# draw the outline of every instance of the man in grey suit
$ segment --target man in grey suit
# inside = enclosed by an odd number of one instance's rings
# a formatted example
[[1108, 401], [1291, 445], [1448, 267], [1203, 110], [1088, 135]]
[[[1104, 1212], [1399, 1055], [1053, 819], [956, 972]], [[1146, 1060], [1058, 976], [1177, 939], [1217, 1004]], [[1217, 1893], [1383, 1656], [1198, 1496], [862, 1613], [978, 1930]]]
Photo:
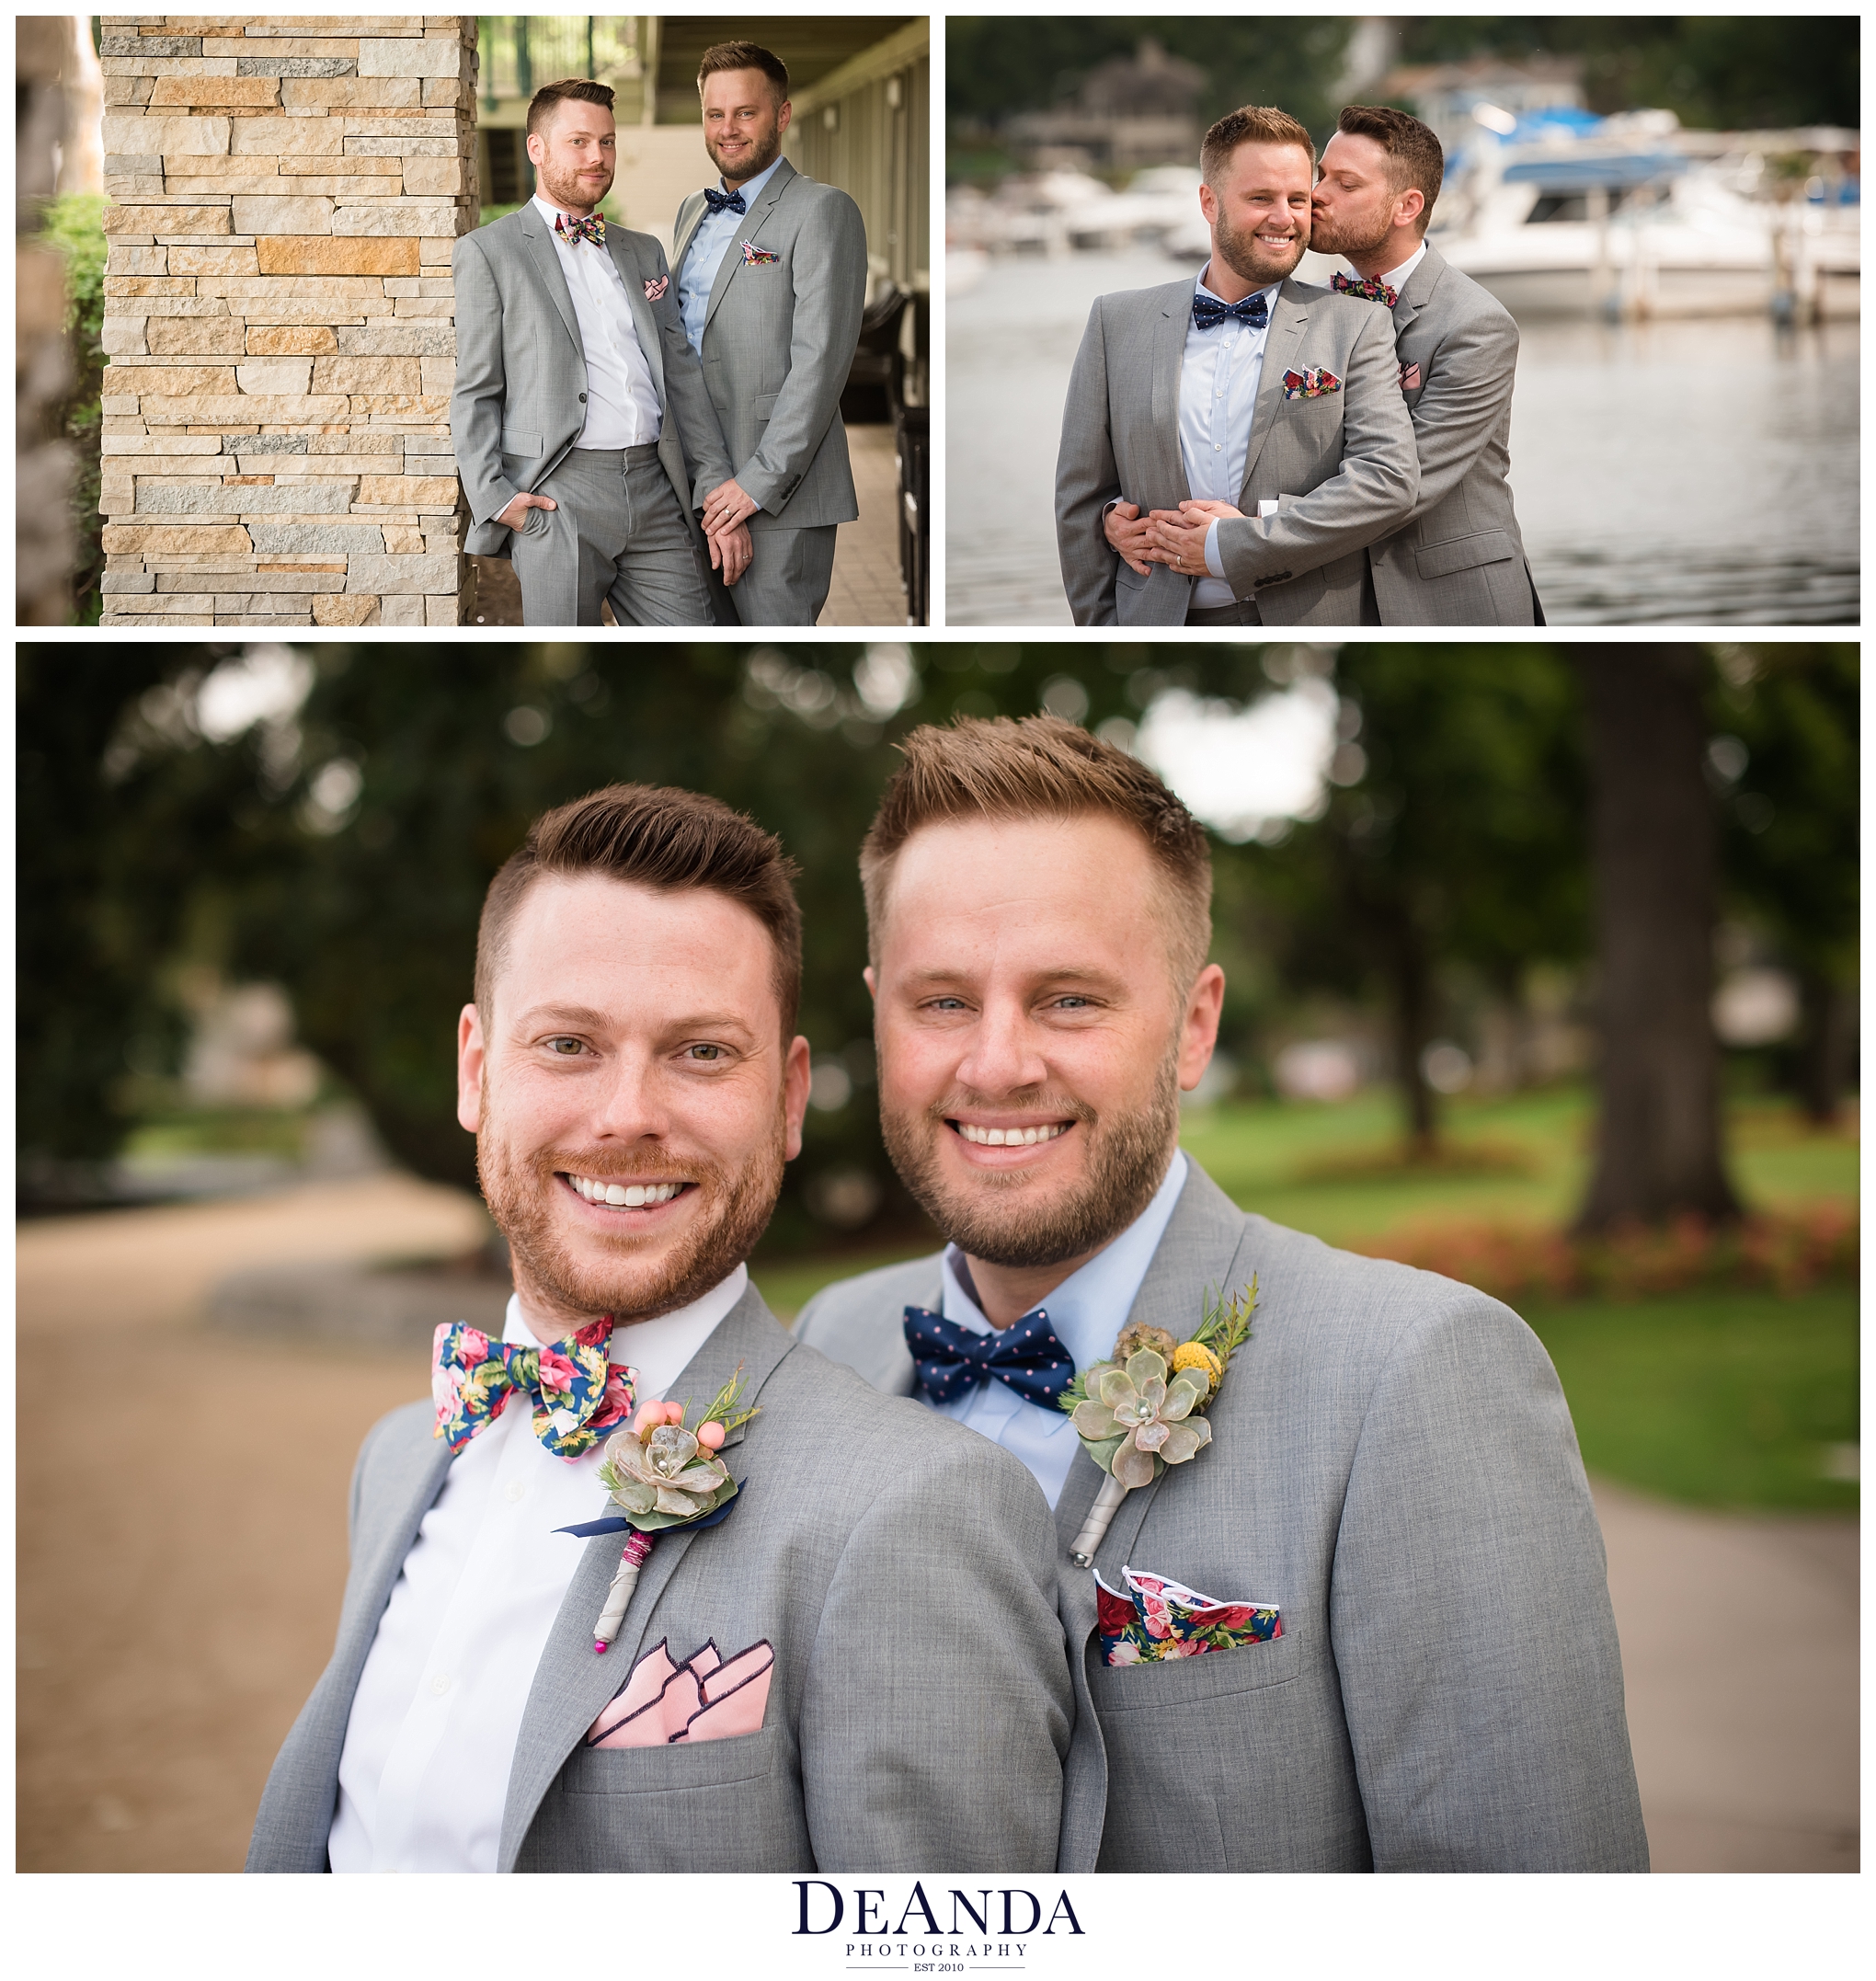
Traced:
[[[1178, 1147], [1179, 1091], [1194, 1088], [1212, 1052], [1224, 987], [1208, 950], [1210, 865], [1204, 831], [1144, 765], [1069, 725], [1043, 716], [915, 730], [864, 847], [883, 1130], [898, 1174], [951, 1242], [943, 1254], [834, 1285], [807, 1303], [796, 1333], [890, 1393], [919, 1395], [1024, 1458], [1056, 1506], [1061, 1611], [1079, 1710], [1064, 1788], [1060, 1871], [1643, 1870], [1647, 1864], [1601, 1540], [1565, 1403], [1542, 1346], [1504, 1306], [1449, 1280], [1346, 1254], [1238, 1209]], [[1104, 1477], [1050, 1393], [1143, 1328], [1158, 1328], [1166, 1357], [1199, 1327], [1207, 1293], [1231, 1297], [1255, 1286], [1252, 1326], [1208, 1407], [1209, 1443], [1126, 1494], [1099, 1543], [1081, 1538]], [[1276, 1610], [1264, 1639], [1170, 1656], [1097, 1638], [1096, 1577], [1125, 1597], [1128, 1573], [1173, 1582], [1202, 1601]]]
[[1528, 625], [1544, 624], [1519, 533], [1508, 481], [1510, 423], [1519, 334], [1513, 317], [1486, 290], [1450, 265], [1424, 238], [1443, 178], [1443, 155], [1436, 134], [1421, 121], [1391, 107], [1349, 106], [1325, 148], [1313, 200], [1311, 245], [1318, 252], [1345, 256], [1356, 274], [1331, 279], [1337, 289], [1368, 297], [1392, 312], [1402, 395], [1412, 416], [1420, 468], [1420, 491], [1406, 522], [1368, 544], [1367, 555], [1381, 623], [1391, 625]]
[[1287, 280], [1308, 246], [1315, 148], [1305, 129], [1281, 110], [1245, 107], [1214, 124], [1203, 142], [1200, 202], [1212, 235], [1212, 256], [1198, 279], [1098, 299], [1075, 362], [1066, 401], [1057, 476], [1057, 535], [1065, 587], [1076, 624], [1136, 625], [1343, 624], [1374, 622], [1364, 546], [1409, 514], [1419, 482], [1411, 427], [1398, 387], [1391, 327], [1344, 298]]
[[732, 592], [716, 590], [720, 617], [748, 626], [813, 625], [830, 590], [838, 525], [859, 515], [840, 405], [861, 328], [867, 273], [864, 222], [850, 196], [799, 174], [780, 154], [791, 114], [787, 68], [771, 51], [742, 40], [706, 50], [698, 72], [704, 145], [721, 177], [719, 185], [687, 197], [675, 222], [675, 260], [684, 329], [697, 354], [736, 471], [705, 502], [704, 527], [717, 532], [747, 522], [754, 543], [750, 567]]
[[544, 86], [531, 101], [527, 143], [540, 188], [525, 207], [459, 240], [454, 252], [458, 352], [451, 429], [473, 523], [465, 543], [470, 554], [513, 557], [527, 625], [599, 624], [605, 600], [621, 626], [712, 624], [705, 560], [733, 584], [749, 556], [748, 534], [730, 522], [701, 535], [696, 519], [708, 492], [728, 479], [730, 462], [695, 356], [685, 338], [661, 248], [653, 237], [609, 225], [595, 212], [612, 182], [616, 144], [610, 86], [579, 78]]
[[[1072, 1701], [1055, 1609], [1047, 1506], [1012, 1457], [790, 1342], [749, 1282], [744, 1260], [769, 1220], [806, 1108], [808, 1046], [793, 1033], [802, 951], [790, 866], [774, 839], [717, 802], [681, 791], [615, 785], [545, 815], [490, 886], [477, 946], [475, 996], [459, 1022], [459, 1119], [475, 1134], [484, 1195], [510, 1247], [516, 1287], [501, 1342], [463, 1324], [437, 1331], [432, 1398], [391, 1414], [366, 1438], [351, 1489], [351, 1565], [334, 1656], [281, 1749], [265, 1790], [247, 1863], [251, 1871], [1042, 1871], [1053, 1864]], [[621, 1534], [601, 1460], [656, 1472], [630, 1510], [715, 1511], [715, 1462], [739, 1486], [715, 1523], [665, 1525], [624, 1597]], [[630, 1532], [623, 1562], [638, 1562], [646, 1536]]]

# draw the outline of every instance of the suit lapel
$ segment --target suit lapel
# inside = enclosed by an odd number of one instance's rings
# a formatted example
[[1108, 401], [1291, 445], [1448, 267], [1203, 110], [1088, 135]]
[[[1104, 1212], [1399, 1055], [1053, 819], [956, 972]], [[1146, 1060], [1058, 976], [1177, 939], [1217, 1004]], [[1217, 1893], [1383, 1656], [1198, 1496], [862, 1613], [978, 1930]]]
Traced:
[[776, 206], [786, 186], [795, 175], [795, 168], [784, 159], [779, 161], [763, 190], [743, 218], [743, 222], [716, 271], [706, 311], [705, 323], [706, 331], [738, 271], [743, 265], [740, 250], [743, 244], [752, 239]]
[[[1201, 1320], [1206, 1291], [1230, 1294], [1249, 1276], [1243, 1254], [1250, 1229], [1245, 1216], [1195, 1162], [1127, 1321], [1161, 1326], [1182, 1341]], [[1070, 1563], [1067, 1555], [1104, 1479], [1085, 1451], [1078, 1451], [1057, 1506], [1059, 1608], [1070, 1666], [1080, 1695], [1085, 1694], [1085, 1668], [1097, 1617], [1093, 1576]], [[1064, 1835], [1095, 1838], [1085, 1861], [1063, 1869], [1093, 1870], [1106, 1804], [1105, 1747], [1089, 1698], [1081, 1696], [1081, 1707], [1091, 1722], [1085, 1741], [1080, 1730], [1065, 1786]], [[1118, 1589], [1155, 1498], [1174, 1476], [1171, 1468], [1157, 1480], [1125, 1495], [1095, 1555], [1094, 1565], [1109, 1586]], [[1072, 1828], [1068, 1818], [1070, 1802], [1077, 1815]], [[1203, 1450], [1190, 1463], [1207, 1462]]]
[[707, 210], [706, 204], [700, 192], [687, 197], [681, 206], [674, 234], [674, 250], [669, 263], [674, 279], [681, 276], [693, 237]]
[[1251, 487], [1255, 468], [1264, 445], [1276, 422], [1276, 409], [1281, 403], [1281, 381], [1298, 353], [1309, 319], [1308, 307], [1295, 284], [1287, 279], [1281, 287], [1266, 342], [1264, 363], [1253, 415], [1239, 507], [1243, 508], [1243, 497]]
[[1446, 265], [1436, 250], [1429, 246], [1399, 295], [1393, 310], [1397, 337], [1428, 304]]
[[[677, 1528], [658, 1533], [636, 1584], [616, 1642], [603, 1657], [593, 1651], [593, 1628], [621, 1554], [623, 1535], [601, 1535], [589, 1539], [541, 1655], [518, 1735], [505, 1806], [498, 1868], [511, 1870], [539, 1804], [577, 1743], [627, 1678], [646, 1648], [646, 1626], [660, 1597], [692, 1545], [709, 1546], [709, 1536]], [[741, 1364], [745, 1404], [759, 1401], [762, 1385], [795, 1345], [751, 1286], [670, 1387], [671, 1399], [704, 1406]], [[740, 1427], [725, 1441], [726, 1453], [742, 1444], [746, 1433]], [[744, 1472], [732, 1461], [731, 1471], [740, 1483]], [[697, 1647], [679, 1647], [681, 1656]]]
[[647, 364], [661, 409], [666, 404], [661, 340], [653, 311], [645, 294], [645, 277], [634, 251], [628, 246], [623, 229], [607, 228], [606, 247], [623, 281], [638, 344]]
[[1182, 286], [1170, 296], [1151, 331], [1150, 432], [1163, 451], [1160, 472], [1178, 492], [1176, 499], [1186, 499], [1191, 494], [1180, 445], [1180, 392], [1186, 332], [1189, 320], [1189, 291]]
[[553, 301], [583, 363], [584, 349], [572, 300], [555, 245], [537, 208], [531, 203], [520, 211], [521, 231], [538, 277]]

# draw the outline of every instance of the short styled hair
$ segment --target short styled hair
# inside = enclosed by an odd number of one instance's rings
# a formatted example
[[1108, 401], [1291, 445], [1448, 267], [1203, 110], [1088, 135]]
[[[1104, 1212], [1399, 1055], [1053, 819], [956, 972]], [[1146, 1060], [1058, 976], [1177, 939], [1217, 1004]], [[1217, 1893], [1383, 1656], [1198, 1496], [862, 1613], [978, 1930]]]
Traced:
[[701, 59], [697, 83], [701, 97], [705, 77], [711, 74], [752, 69], [763, 74], [774, 88], [778, 104], [789, 98], [789, 74], [785, 63], [770, 51], [752, 41], [736, 40], [715, 45], [706, 50]]
[[1315, 144], [1304, 124], [1277, 108], [1247, 106], [1231, 111], [1213, 124], [1206, 133], [1201, 147], [1201, 176], [1206, 184], [1215, 188], [1236, 149], [1248, 143], [1293, 145], [1303, 149], [1309, 156], [1312, 176], [1316, 161]]
[[611, 113], [614, 109], [615, 92], [611, 86], [585, 78], [567, 78], [543, 86], [531, 98], [526, 125], [526, 135], [534, 135], [547, 123], [563, 102], [577, 101], [597, 105]]
[[1418, 219], [1418, 232], [1424, 235], [1443, 179], [1443, 150], [1436, 134], [1425, 123], [1403, 111], [1390, 107], [1353, 105], [1341, 109], [1337, 128], [1343, 133], [1366, 137], [1379, 144], [1389, 156], [1389, 177], [1396, 195], [1413, 187], [1423, 193], [1424, 204]]
[[900, 849], [922, 828], [942, 822], [979, 819], [1003, 820], [1104, 815], [1120, 819], [1138, 832], [1166, 884], [1165, 916], [1172, 969], [1182, 996], [1204, 968], [1210, 944], [1211, 856], [1205, 830], [1159, 777], [1128, 753], [1054, 716], [1037, 715], [1019, 719], [959, 717], [947, 727], [921, 726], [898, 745], [905, 760], [888, 784], [861, 851], [860, 866], [869, 926], [869, 948], [875, 964], [892, 870]]
[[534, 881], [546, 875], [572, 876], [592, 874], [665, 891], [703, 890], [717, 893], [749, 910], [765, 928], [773, 945], [773, 979], [784, 1041], [792, 1036], [799, 1003], [802, 970], [802, 922], [793, 884], [796, 870], [778, 839], [715, 798], [679, 788], [615, 784], [551, 810], [534, 821], [522, 846], [501, 866], [487, 890], [479, 922], [474, 990], [475, 1004], [487, 1022], [496, 979], [506, 962], [512, 920]]

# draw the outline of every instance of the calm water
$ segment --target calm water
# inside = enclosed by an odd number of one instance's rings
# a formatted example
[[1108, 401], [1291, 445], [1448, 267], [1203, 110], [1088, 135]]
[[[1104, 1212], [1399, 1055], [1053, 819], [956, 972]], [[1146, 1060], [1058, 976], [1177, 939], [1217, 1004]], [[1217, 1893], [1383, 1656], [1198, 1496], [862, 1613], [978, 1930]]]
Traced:
[[[1550, 624], [1835, 624], [1859, 620], [1859, 326], [1854, 321], [1780, 334], [1767, 321], [1744, 318], [1619, 326], [1564, 321], [1524, 325], [1512, 428], [1513, 492], [1539, 592]], [[1059, 582], [1053, 528], [1053, 472], [1068, 376], [1093, 298], [1113, 290], [1157, 285], [1179, 274], [1177, 263], [1138, 253], [996, 262], [977, 292], [948, 303], [948, 623], [953, 625], [1070, 624]]]

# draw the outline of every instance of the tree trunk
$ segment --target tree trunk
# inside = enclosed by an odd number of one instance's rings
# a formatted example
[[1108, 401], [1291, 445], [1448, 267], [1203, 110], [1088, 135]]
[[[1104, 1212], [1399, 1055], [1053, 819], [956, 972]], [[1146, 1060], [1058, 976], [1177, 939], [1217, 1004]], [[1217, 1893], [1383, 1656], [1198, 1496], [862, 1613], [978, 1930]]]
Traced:
[[1410, 1161], [1430, 1160], [1438, 1151], [1438, 1126], [1436, 1094], [1425, 1077], [1423, 1064], [1432, 1028], [1432, 975], [1424, 943], [1409, 914], [1402, 912], [1388, 934], [1388, 961], [1398, 1075], [1407, 1116], [1407, 1156]]
[[1807, 1119], [1821, 1127], [1830, 1127], [1836, 1119], [1839, 1097], [1847, 1073], [1855, 1002], [1820, 968], [1807, 967], [1800, 970], [1802, 1023], [1798, 1059], [1799, 1098]]
[[1716, 825], [1703, 765], [1706, 728], [1700, 693], [1704, 659], [1692, 647], [1611, 645], [1576, 650], [1587, 693], [1593, 779], [1592, 844], [1599, 972], [1600, 1101], [1595, 1174], [1577, 1229], [1595, 1231], [1632, 1221], [1659, 1222], [1686, 1212], [1727, 1220], [1740, 1212], [1722, 1159], [1719, 1051], [1710, 1019], [1716, 897]]

